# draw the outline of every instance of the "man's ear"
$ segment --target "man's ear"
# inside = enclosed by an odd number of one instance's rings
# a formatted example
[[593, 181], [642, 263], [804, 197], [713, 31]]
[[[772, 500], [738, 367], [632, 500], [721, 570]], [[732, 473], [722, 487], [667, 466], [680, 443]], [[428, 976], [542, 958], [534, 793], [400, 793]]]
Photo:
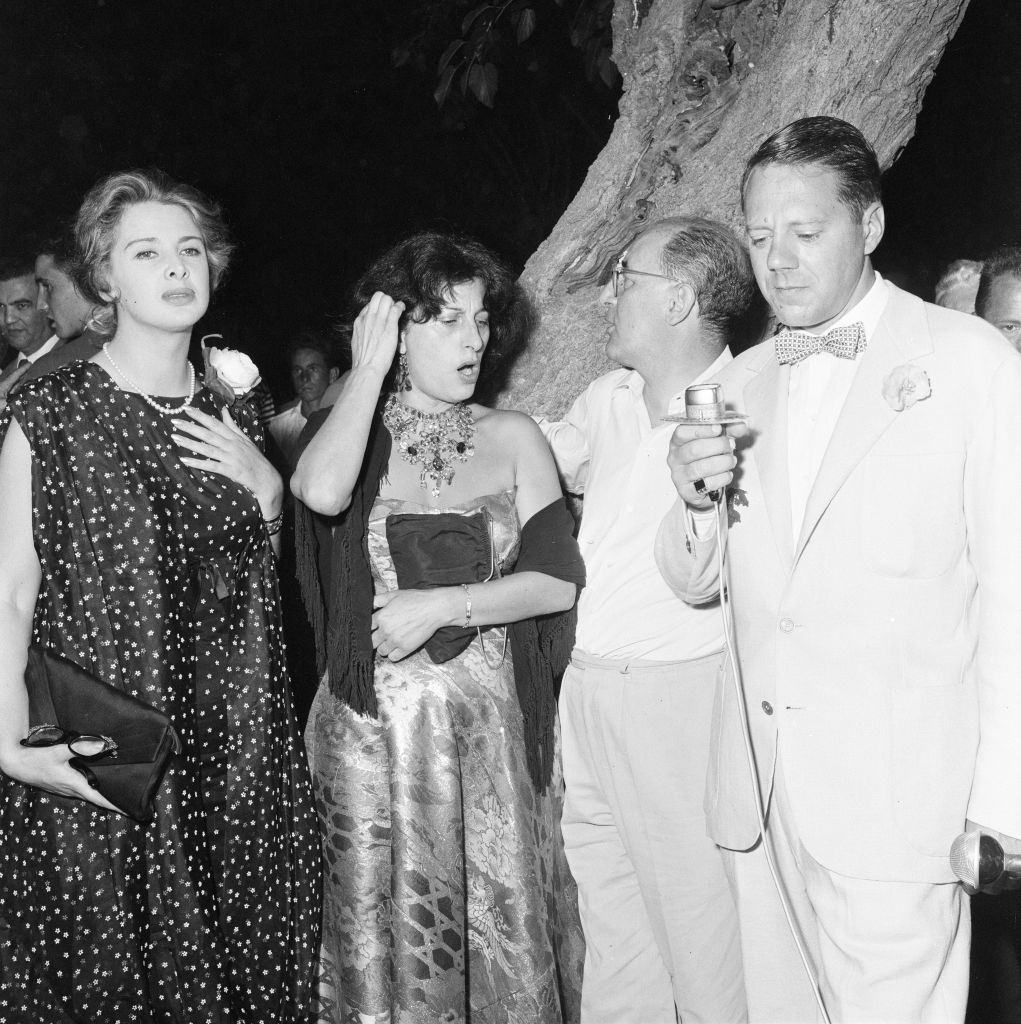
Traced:
[[883, 236], [885, 229], [885, 211], [881, 203], [875, 202], [863, 212], [862, 224], [865, 244], [864, 249], [865, 255], [870, 255], [878, 246]]
[[671, 286], [666, 312], [666, 321], [671, 326], [676, 326], [683, 322], [691, 316], [693, 311], [697, 311], [697, 300], [695, 292], [692, 286], [684, 281]]
[[330, 367], [329, 372], [329, 382], [332, 383], [338, 379], [340, 375], [340, 371], [338, 367]]

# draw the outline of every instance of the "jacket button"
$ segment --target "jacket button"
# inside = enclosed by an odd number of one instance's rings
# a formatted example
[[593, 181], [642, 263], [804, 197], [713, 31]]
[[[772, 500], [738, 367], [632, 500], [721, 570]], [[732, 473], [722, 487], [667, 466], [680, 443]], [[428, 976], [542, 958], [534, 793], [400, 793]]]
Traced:
[[761, 703], [762, 710], [767, 716], [771, 716], [773, 713], [773, 708], [771, 704], [767, 701], [763, 700]]
[[795, 624], [793, 620], [789, 618], [783, 618], [779, 624], [780, 630], [785, 633], [789, 633], [793, 632], [795, 628]]

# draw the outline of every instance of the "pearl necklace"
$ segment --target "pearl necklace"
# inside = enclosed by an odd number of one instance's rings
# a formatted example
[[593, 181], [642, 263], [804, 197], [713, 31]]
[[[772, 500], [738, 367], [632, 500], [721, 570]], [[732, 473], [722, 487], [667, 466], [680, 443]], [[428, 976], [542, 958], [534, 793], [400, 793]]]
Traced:
[[439, 496], [441, 482], [450, 485], [454, 475], [453, 462], [466, 462], [474, 453], [473, 442], [475, 427], [471, 410], [465, 403], [457, 403], [439, 413], [426, 413], [403, 404], [391, 393], [384, 406], [383, 421], [392, 436], [394, 444], [404, 461], [421, 466], [420, 486], [431, 491], [434, 498]]
[[141, 398], [154, 409], [166, 415], [175, 415], [180, 413], [191, 404], [196, 392], [197, 380], [194, 369], [189, 361], [188, 365], [190, 381], [189, 393], [182, 404], [177, 407], [165, 406], [157, 402], [126, 374], [113, 358], [109, 349], [109, 343], [104, 343], [102, 350], [111, 366], [124, 382]]

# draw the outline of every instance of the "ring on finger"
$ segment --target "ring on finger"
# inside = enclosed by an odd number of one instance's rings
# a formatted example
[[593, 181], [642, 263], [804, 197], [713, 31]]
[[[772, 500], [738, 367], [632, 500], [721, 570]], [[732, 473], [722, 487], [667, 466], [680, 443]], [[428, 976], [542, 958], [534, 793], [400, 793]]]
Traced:
[[707, 486], [703, 478], [698, 478], [693, 481], [693, 486], [697, 494], [704, 497], [707, 493]]

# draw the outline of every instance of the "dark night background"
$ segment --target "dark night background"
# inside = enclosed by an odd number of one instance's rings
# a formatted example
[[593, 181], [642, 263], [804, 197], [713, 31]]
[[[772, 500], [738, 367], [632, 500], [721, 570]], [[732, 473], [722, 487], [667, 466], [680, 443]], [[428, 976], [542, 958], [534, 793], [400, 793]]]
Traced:
[[[176, 0], [9, 0], [0, 20], [0, 252], [13, 253], [72, 214], [84, 190], [107, 171], [154, 164], [220, 200], [240, 246], [236, 262], [204, 325], [257, 355], [269, 380], [284, 383], [282, 347], [299, 327], [323, 325], [341, 310], [344, 290], [374, 254], [413, 228], [452, 225], [476, 234], [520, 267], [553, 226], [611, 131], [618, 95], [603, 82], [586, 78], [582, 53], [568, 43], [574, 4], [537, 0], [538, 27], [524, 46], [509, 45], [499, 61], [501, 80], [493, 111], [458, 99], [440, 112], [433, 99], [438, 55], [460, 33], [455, 0], [300, 0], [290, 3]], [[927, 94], [916, 136], [887, 178], [888, 233], [876, 262], [927, 298], [939, 269], [952, 258], [979, 256], [1000, 242], [1021, 240], [1021, 198], [1014, 183], [1019, 139], [1017, 53], [1021, 39], [1021, 19], [1004, 0], [974, 0]], [[395, 68], [393, 52], [409, 48], [411, 59]]]

